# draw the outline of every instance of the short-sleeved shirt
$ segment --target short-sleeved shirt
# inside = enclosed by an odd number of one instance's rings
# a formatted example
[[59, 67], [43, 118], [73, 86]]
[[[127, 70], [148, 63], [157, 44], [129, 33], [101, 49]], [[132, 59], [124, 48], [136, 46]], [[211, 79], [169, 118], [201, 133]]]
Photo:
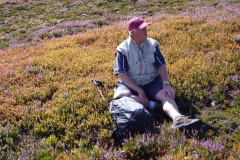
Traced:
[[[126, 56], [122, 53], [118, 51], [116, 51], [114, 67], [114, 74], [123, 73], [127, 73], [129, 69], [128, 61], [127, 60]], [[154, 54], [155, 60], [155, 64], [154, 62], [155, 67], [159, 69], [161, 66], [166, 65], [164, 56], [163, 55], [160, 50], [160, 49], [157, 44], [156, 49], [156, 50]]]

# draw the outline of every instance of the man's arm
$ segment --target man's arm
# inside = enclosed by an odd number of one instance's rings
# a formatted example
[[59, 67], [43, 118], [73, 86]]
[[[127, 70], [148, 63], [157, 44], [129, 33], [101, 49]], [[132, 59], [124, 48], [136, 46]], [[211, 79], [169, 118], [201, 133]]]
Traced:
[[122, 81], [129, 87], [138, 93], [139, 98], [141, 103], [146, 107], [149, 105], [149, 102], [143, 90], [131, 79], [127, 73], [129, 68], [126, 57], [120, 52], [116, 51], [116, 55], [114, 67], [114, 73], [118, 75], [121, 80]]
[[173, 99], [175, 98], [175, 92], [171, 86], [169, 86], [171, 85], [163, 82], [169, 81], [168, 80], [168, 74], [167, 70], [166, 65], [164, 65], [160, 67], [159, 70], [160, 75], [163, 83], [163, 93], [164, 91], [165, 96], [168, 96]]
[[170, 98], [174, 99], [175, 95], [175, 91], [171, 88], [170, 84], [166, 83], [168, 80], [168, 73], [167, 71], [165, 59], [158, 45], [156, 46], [155, 59], [155, 65], [159, 70], [160, 75], [163, 83], [163, 88], [162, 90], [165, 96], [169, 96]]
[[131, 79], [127, 73], [129, 68], [126, 56], [125, 56], [120, 52], [116, 51], [116, 56], [114, 66], [114, 70], [115, 74], [117, 74], [121, 80], [122, 81], [129, 87], [138, 93], [141, 93], [142, 91], [142, 89]]
[[166, 65], [164, 65], [160, 67], [159, 70], [160, 75], [162, 80], [162, 82], [167, 81], [168, 81], [168, 74], [167, 70]]

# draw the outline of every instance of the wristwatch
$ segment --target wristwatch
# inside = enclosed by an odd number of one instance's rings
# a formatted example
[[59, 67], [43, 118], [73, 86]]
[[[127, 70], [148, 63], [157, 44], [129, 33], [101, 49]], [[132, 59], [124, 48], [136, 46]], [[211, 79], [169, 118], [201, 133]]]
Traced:
[[170, 82], [168, 81], [163, 81], [163, 84], [167, 84], [170, 85]]

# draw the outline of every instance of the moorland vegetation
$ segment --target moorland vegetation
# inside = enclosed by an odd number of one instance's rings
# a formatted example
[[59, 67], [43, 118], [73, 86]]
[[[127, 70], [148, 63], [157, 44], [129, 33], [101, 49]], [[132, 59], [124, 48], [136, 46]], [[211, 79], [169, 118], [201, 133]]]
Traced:
[[[0, 62], [0, 159], [120, 159], [119, 155], [125, 150], [127, 154], [121, 159], [183, 159], [187, 160], [196, 159], [223, 159], [234, 160], [240, 157], [240, 50], [240, 25], [239, 0], [224, 0], [189, 1], [185, 0], [153, 1], [141, 0], [134, 2], [125, 0], [121, 1], [70, 1], [66, 0], [58, 1], [24, 1], [3, 1], [0, 8], [2, 19], [0, 32], [2, 37], [1, 41]], [[118, 78], [113, 73], [113, 66], [115, 49], [128, 35], [126, 28], [126, 21], [135, 14], [152, 23], [148, 28], [148, 36], [157, 40], [166, 59], [171, 83], [176, 92], [176, 101], [182, 113], [202, 119], [210, 127], [207, 131], [199, 130], [189, 134], [183, 131], [171, 129], [171, 120], [163, 114], [159, 117], [154, 119], [155, 125], [152, 133], [140, 134], [125, 140], [122, 145], [115, 145], [111, 136], [115, 126], [108, 111], [108, 103], [112, 100], [113, 90]], [[104, 83], [103, 98], [91, 81], [94, 77]]]

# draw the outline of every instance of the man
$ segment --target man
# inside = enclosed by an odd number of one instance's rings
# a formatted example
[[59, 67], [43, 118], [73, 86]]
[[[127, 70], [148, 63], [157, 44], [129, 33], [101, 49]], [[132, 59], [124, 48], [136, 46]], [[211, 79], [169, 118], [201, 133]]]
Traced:
[[161, 101], [163, 106], [163, 110], [169, 117], [173, 119], [173, 123], [172, 128], [178, 128], [185, 127], [200, 120], [198, 119], [189, 119], [188, 117], [181, 115], [176, 104], [174, 100], [175, 96], [175, 91], [172, 89], [168, 80], [168, 74], [166, 66], [165, 60], [158, 46], [158, 43], [155, 39], [148, 38], [146, 26], [151, 23], [147, 23], [142, 19], [138, 17], [133, 17], [128, 23], [129, 38], [124, 41], [117, 47], [116, 51], [114, 69], [114, 73], [119, 76], [120, 79], [117, 84], [115, 88], [114, 98], [117, 98], [125, 96], [131, 97], [137, 101], [143, 104], [145, 108], [149, 108], [149, 100]]

